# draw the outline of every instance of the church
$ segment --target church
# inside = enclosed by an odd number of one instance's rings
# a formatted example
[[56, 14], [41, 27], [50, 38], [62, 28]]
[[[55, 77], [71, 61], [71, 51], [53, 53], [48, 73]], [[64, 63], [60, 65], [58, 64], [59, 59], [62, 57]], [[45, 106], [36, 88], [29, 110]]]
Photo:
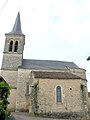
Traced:
[[1, 76], [8, 82], [11, 87], [11, 93], [9, 97], [10, 105], [9, 103], [8, 109], [11, 111], [26, 111], [32, 113], [30, 114], [34, 114], [49, 115], [54, 116], [67, 115], [65, 114], [71, 115], [73, 112], [73, 115], [80, 116], [88, 114], [88, 106], [89, 108], [88, 100], [87, 87], [86, 72], [84, 69], [80, 68], [73, 62], [62, 61], [48, 60], [43, 60], [27, 59], [23, 59], [23, 54], [25, 42], [25, 36], [22, 32], [21, 26], [20, 13], [18, 12], [15, 22], [15, 23], [11, 32], [5, 34], [5, 43], [4, 47], [2, 63], [1, 72]]

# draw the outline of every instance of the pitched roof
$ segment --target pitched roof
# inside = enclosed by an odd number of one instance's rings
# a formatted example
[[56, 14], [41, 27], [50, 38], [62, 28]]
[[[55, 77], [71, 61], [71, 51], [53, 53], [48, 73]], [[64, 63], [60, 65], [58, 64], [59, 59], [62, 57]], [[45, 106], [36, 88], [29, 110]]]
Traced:
[[7, 34], [22, 34], [21, 26], [20, 13], [18, 12], [14, 25], [12, 31], [9, 33]]
[[79, 68], [77, 65], [72, 62], [56, 61], [52, 60], [39, 60], [27, 59], [23, 59], [22, 66], [20, 67], [24, 68], [35, 69], [40, 69], [53, 70], [67, 69], [72, 68]]
[[44, 72], [40, 71], [33, 71], [34, 77], [36, 78], [49, 79], [81, 79], [81, 78], [69, 72], [48, 72], [42, 71]]

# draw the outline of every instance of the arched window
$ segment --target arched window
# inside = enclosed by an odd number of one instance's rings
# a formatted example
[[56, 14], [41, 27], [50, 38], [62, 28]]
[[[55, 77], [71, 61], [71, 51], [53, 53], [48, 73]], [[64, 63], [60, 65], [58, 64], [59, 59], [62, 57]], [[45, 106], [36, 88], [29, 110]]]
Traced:
[[9, 48], [9, 52], [12, 52], [13, 46], [13, 41], [10, 41]]
[[17, 52], [18, 48], [18, 41], [15, 42], [14, 52]]
[[56, 102], [62, 102], [62, 97], [61, 88], [62, 87], [58, 86], [56, 88]]
[[29, 83], [27, 83], [26, 86], [26, 94], [29, 95]]

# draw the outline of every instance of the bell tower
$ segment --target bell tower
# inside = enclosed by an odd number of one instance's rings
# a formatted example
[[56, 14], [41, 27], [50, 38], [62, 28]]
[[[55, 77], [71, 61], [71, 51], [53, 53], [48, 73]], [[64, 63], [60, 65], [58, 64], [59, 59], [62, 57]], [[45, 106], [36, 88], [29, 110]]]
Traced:
[[11, 32], [5, 34], [5, 42], [3, 54], [2, 64], [1, 71], [1, 75], [5, 80], [6, 81], [8, 82], [11, 87], [11, 92], [9, 98], [10, 103], [9, 105], [9, 109], [12, 110], [10, 111], [15, 110], [16, 100], [17, 88], [18, 72], [18, 67], [22, 65], [23, 55], [24, 46], [25, 42], [25, 36], [26, 35], [22, 34], [21, 25], [20, 17], [20, 13], [18, 12], [15, 22], [15, 23]]
[[5, 42], [3, 55], [2, 66], [2, 68], [0, 69], [5, 70], [17, 70], [19, 66], [20, 66], [22, 65], [23, 53], [25, 41], [25, 36], [26, 35], [22, 34], [21, 25], [20, 17], [20, 13], [18, 11], [18, 14], [16, 18], [15, 23], [11, 32], [5, 34], [6, 37]]

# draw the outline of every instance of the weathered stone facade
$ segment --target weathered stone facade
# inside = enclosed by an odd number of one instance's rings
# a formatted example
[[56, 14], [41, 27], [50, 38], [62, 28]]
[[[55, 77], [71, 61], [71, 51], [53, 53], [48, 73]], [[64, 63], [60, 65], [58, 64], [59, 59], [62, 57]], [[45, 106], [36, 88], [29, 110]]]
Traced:
[[[48, 115], [52, 117], [56, 116], [60, 118], [60, 114], [62, 116], [70, 116], [71, 114], [74, 116], [86, 116], [88, 113], [89, 104], [88, 102], [87, 87], [86, 72], [85, 70], [80, 68], [72, 62], [55, 61], [41, 60], [27, 60], [23, 59], [23, 53], [25, 41], [25, 37], [22, 33], [21, 30], [20, 21], [20, 17], [19, 12], [12, 31], [11, 32], [6, 34], [6, 38], [5, 43], [3, 55], [2, 65], [1, 72], [2, 77], [11, 85], [11, 93], [9, 98], [10, 104], [8, 107], [9, 110], [14, 111], [28, 111], [33, 114], [33, 113], [41, 115]], [[57, 87], [59, 87], [59, 92], [57, 88]]]
[[[23, 34], [19, 35], [13, 35], [9, 33], [5, 35], [7, 36], [6, 37], [4, 49], [3, 56], [2, 69], [6, 69], [17, 70], [18, 66], [21, 66], [22, 65], [23, 53], [25, 41], [25, 36]], [[16, 41], [18, 41], [18, 48], [17, 52], [14, 51], [15, 47], [14, 48], [15, 44]], [[11, 40], [13, 42], [12, 51], [9, 51], [9, 49], [10, 45], [9, 47]]]
[[[83, 79], [79, 77], [76, 79], [77, 78], [70, 79], [72, 78], [62, 79], [64, 78], [60, 79], [40, 78], [35, 78], [34, 74], [32, 73], [37, 72], [35, 73], [40, 72], [39, 70], [35, 71], [36, 70], [24, 69], [19, 69], [18, 73], [17, 88], [16, 107], [16, 111], [28, 111], [32, 113], [36, 111], [36, 109], [37, 109], [37, 113], [42, 114], [51, 114], [51, 113], [56, 115], [56, 113], [77, 113], [80, 115], [84, 115], [87, 113], [88, 115], [88, 107], [89, 107], [87, 91], [87, 83], [86, 79]], [[39, 81], [38, 87], [37, 98], [37, 107], [38, 108], [33, 108], [33, 106], [35, 107], [32, 102], [33, 99], [34, 101], [34, 97], [31, 91], [32, 91], [34, 84], [38, 82]], [[56, 102], [56, 88], [57, 86], [61, 86], [62, 90], [62, 102]], [[27, 87], [27, 83], [29, 83], [29, 94], [26, 95]], [[51, 70], [49, 71], [48, 70], [46, 71], [45, 70], [41, 72], [43, 72], [52, 72]], [[82, 86], [86, 87], [83, 93]], [[66, 73], [66, 71], [60, 71], [58, 72], [62, 72]], [[55, 71], [53, 71], [53, 72], [54, 75]], [[82, 98], [85, 97], [84, 99]], [[84, 95], [86, 96], [83, 96]]]
[[[39, 112], [45, 112], [43, 113], [50, 112], [64, 112], [62, 111], [68, 112], [66, 111], [71, 112], [71, 111], [74, 112], [80, 112], [82, 110], [81, 106], [82, 102], [81, 97], [80, 84], [80, 80], [76, 79], [75, 81], [73, 80], [65, 80], [63, 79], [59, 80], [55, 79], [57, 80], [47, 79], [48, 80], [39, 79], [39, 95], [38, 102], [40, 105]], [[55, 93], [56, 95], [55, 90], [56, 86], [58, 86], [58, 85], [62, 87], [62, 102], [60, 103], [56, 102], [55, 97], [56, 97]], [[70, 89], [71, 87], [71, 91]]]
[[4, 79], [8, 82], [11, 87], [11, 93], [9, 98], [10, 102], [9, 109], [11, 111], [15, 111], [16, 98], [17, 84], [17, 78], [18, 72], [17, 71], [9, 70], [1, 70], [1, 74]]

